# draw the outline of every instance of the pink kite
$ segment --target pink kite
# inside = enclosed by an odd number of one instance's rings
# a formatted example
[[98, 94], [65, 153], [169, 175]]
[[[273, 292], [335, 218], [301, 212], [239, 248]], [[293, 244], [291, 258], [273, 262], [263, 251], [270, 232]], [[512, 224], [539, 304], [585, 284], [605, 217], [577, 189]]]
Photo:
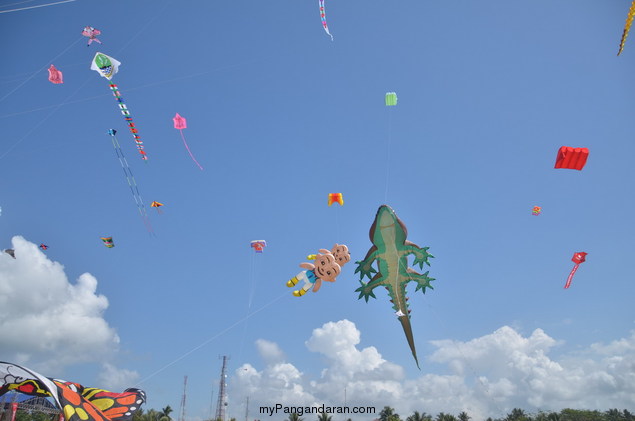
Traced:
[[87, 46], [91, 46], [89, 45], [94, 41], [100, 44], [102, 44], [100, 40], [96, 38], [99, 35], [101, 35], [101, 31], [92, 27], [88, 26], [87, 26], [82, 30], [82, 35], [85, 36], [89, 38]]
[[183, 134], [183, 129], [187, 128], [187, 122], [185, 118], [176, 113], [175, 117], [173, 118], [174, 124], [174, 128], [179, 130], [184, 144], [188, 152], [192, 159], [201, 170], [203, 170], [203, 168], [198, 162], [193, 155], [189, 147]]
[[63, 82], [63, 76], [62, 72], [57, 69], [56, 69], [54, 65], [51, 65], [48, 70], [49, 74], [49, 81], [55, 84], [62, 84]]
[[575, 252], [571, 260], [575, 263], [574, 267], [571, 271], [567, 279], [566, 283], [564, 287], [565, 289], [569, 288], [573, 277], [578, 268], [581, 263], [585, 262], [585, 256], [588, 254], [585, 252]]

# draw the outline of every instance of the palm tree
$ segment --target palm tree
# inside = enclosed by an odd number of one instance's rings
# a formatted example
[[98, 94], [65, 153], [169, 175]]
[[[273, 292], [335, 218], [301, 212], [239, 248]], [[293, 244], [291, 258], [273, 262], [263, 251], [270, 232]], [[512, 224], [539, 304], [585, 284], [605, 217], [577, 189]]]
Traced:
[[296, 413], [291, 413], [288, 418], [288, 421], [303, 421], [303, 418], [298, 415], [300, 414]]
[[382, 421], [400, 421], [400, 419], [399, 415], [394, 412], [394, 409], [388, 406], [385, 406], [380, 413], [379, 420]]
[[173, 410], [170, 406], [171, 405], [168, 405], [160, 411], [159, 421], [169, 421], [171, 420], [170, 413], [174, 411]]
[[425, 412], [421, 413], [420, 414], [417, 410], [413, 414], [406, 418], [406, 421], [432, 421], [432, 417], [426, 413]]
[[331, 421], [332, 417], [326, 413], [320, 413], [318, 417], [318, 421]]
[[459, 421], [469, 421], [469, 420], [471, 417], [464, 411], [458, 415], [458, 417]]

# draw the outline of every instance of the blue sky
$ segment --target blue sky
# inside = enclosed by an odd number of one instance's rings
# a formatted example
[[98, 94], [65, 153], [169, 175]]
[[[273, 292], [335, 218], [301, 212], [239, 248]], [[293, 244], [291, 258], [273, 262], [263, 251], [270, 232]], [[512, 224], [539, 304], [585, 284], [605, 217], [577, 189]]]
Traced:
[[[0, 356], [51, 376], [117, 390], [136, 385], [148, 391], [148, 408], [179, 407], [184, 375], [188, 375], [187, 419], [205, 420], [218, 390], [220, 355], [228, 355], [229, 415], [242, 419], [250, 396], [250, 418], [284, 419], [256, 414], [258, 405], [344, 405], [392, 406], [404, 417], [415, 411], [469, 413], [477, 420], [503, 415], [514, 407], [537, 410], [631, 408], [635, 406], [632, 257], [635, 229], [632, 222], [633, 142], [635, 44], [615, 56], [630, 2], [559, 1], [326, 1], [326, 16], [334, 41], [321, 28], [317, 2], [78, 1], [0, 14], [0, 116], [4, 133], [0, 142], [0, 248], [16, 248], [16, 260], [0, 255]], [[285, 284], [308, 254], [338, 242], [349, 245], [354, 260], [361, 260], [371, 245], [367, 234], [379, 205], [388, 203], [407, 226], [411, 242], [430, 247], [434, 289], [423, 295], [410, 289], [411, 320], [422, 370], [418, 370], [384, 291], [368, 304], [357, 299], [358, 276], [350, 262], [335, 283], [324, 285], [320, 292], [295, 299]], [[105, 79], [88, 68], [97, 50], [122, 62], [115, 79], [150, 157], [146, 164], [140, 159]], [[161, 214], [148, 208], [154, 235], [145, 230], [106, 131], [114, 127], [146, 206], [154, 200], [164, 203]], [[591, 154], [583, 171], [553, 169], [560, 146], [587, 147]], [[171, 119], [177, 112], [187, 119], [186, 139], [203, 172], [191, 160]], [[589, 253], [568, 290], [562, 289], [577, 250]], [[87, 45], [80, 32], [87, 24], [102, 30], [101, 44]], [[50, 63], [64, 72], [64, 84], [54, 86], [47, 79]], [[47, 2], [0, 2], [0, 12]], [[261, 238], [269, 243], [264, 254], [255, 256], [248, 243]], [[345, 206], [326, 206], [329, 192], [343, 192]], [[388, 90], [398, 93], [398, 106], [386, 108], [383, 97]], [[113, 236], [115, 248], [104, 248], [101, 236]], [[531, 216], [532, 206], [543, 206], [541, 216]], [[36, 248], [41, 242], [51, 247], [44, 253]]]

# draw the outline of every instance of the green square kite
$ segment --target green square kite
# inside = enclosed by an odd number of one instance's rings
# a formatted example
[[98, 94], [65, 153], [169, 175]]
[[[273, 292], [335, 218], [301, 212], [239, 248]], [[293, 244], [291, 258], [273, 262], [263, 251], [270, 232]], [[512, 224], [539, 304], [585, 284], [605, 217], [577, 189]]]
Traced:
[[396, 106], [397, 104], [397, 96], [395, 92], [387, 92], [385, 98], [385, 102], [386, 106]]

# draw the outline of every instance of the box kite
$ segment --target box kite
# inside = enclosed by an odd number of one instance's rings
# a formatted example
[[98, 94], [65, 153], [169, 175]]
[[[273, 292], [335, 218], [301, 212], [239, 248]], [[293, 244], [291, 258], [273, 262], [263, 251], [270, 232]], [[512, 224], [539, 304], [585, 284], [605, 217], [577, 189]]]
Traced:
[[394, 92], [387, 92], [385, 98], [385, 105], [388, 106], [396, 106], [397, 104], [398, 99], [396, 93]]
[[114, 243], [112, 237], [101, 237], [102, 240], [107, 248], [112, 248], [114, 247]]
[[554, 168], [559, 169], [559, 168], [568, 169], [582, 170], [586, 163], [590, 151], [586, 148], [576, 148], [563, 146], [558, 150], [555, 166]]
[[341, 207], [342, 205], [343, 207], [344, 202], [342, 193], [330, 193], [328, 196], [328, 206], [330, 206], [334, 203], [339, 203]]

